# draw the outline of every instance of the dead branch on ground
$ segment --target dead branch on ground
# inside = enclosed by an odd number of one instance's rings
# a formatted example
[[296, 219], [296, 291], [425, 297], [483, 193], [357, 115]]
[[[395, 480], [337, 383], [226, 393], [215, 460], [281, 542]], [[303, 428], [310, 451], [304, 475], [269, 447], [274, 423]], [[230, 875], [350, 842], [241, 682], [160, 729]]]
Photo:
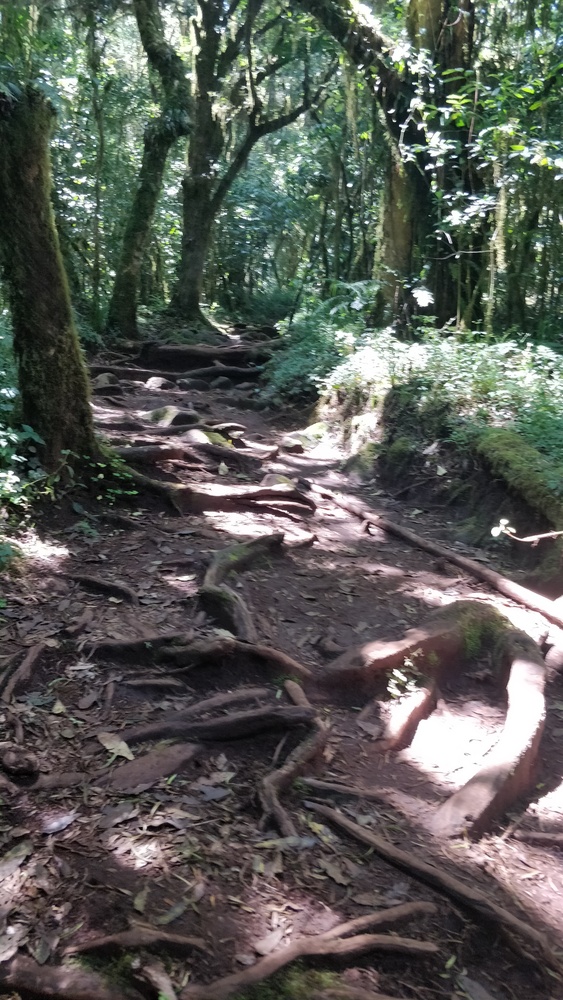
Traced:
[[372, 509], [359, 502], [342, 497], [324, 488], [314, 487], [314, 492], [322, 498], [331, 500], [337, 506], [361, 519], [364, 524], [375, 527], [409, 542], [413, 546], [445, 560], [463, 569], [474, 577], [485, 582], [498, 592], [542, 615], [563, 629], [563, 618], [556, 603], [522, 586], [514, 581], [468, 557], [463, 556], [444, 546], [424, 538], [405, 527], [374, 513]]

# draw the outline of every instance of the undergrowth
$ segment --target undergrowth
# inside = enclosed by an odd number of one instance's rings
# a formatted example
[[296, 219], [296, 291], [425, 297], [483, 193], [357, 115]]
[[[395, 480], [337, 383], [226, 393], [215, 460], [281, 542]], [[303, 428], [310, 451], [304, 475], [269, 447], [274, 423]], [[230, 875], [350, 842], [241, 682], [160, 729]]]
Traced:
[[280, 323], [282, 346], [267, 366], [267, 381], [270, 394], [294, 401], [312, 399], [318, 394], [319, 384], [354, 348], [366, 326], [366, 316], [378, 286], [373, 282], [362, 281], [354, 283], [334, 283], [330, 297], [321, 302], [315, 291], [309, 291], [302, 297], [300, 309], [292, 320], [286, 320]]
[[433, 332], [414, 344], [398, 341], [390, 330], [364, 333], [355, 351], [335, 366], [331, 372], [317, 378], [321, 392], [341, 398], [353, 397], [365, 406], [392, 387], [417, 380], [420, 404], [437, 404], [448, 414], [449, 436], [460, 445], [467, 444], [486, 426], [511, 426], [540, 452], [563, 464], [563, 358], [554, 350], [543, 345], [521, 344], [514, 340], [495, 343], [483, 340], [482, 335], [461, 334], [445, 337]]

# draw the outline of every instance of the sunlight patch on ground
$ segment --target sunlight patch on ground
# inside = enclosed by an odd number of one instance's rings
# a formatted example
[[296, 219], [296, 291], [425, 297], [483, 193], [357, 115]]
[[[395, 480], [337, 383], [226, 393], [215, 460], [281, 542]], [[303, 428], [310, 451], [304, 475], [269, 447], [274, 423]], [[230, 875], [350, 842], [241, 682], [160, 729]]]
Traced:
[[438, 773], [441, 785], [457, 788], [465, 784], [486, 761], [487, 755], [494, 749], [501, 735], [503, 722], [500, 711], [480, 702], [471, 701], [454, 710], [443, 704], [426, 720], [421, 722], [411, 746], [400, 754], [403, 760], [434, 779]]
[[24, 560], [41, 568], [48, 568], [52, 571], [56, 571], [60, 563], [68, 559], [70, 555], [68, 547], [49, 540], [41, 539], [33, 528], [18, 536], [17, 543], [18, 548]]

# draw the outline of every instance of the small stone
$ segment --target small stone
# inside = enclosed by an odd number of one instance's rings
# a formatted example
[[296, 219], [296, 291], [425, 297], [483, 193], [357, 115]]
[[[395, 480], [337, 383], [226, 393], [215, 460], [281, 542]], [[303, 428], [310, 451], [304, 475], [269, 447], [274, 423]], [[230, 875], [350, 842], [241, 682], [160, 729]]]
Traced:
[[211, 388], [218, 389], [225, 389], [232, 388], [232, 380], [225, 376], [219, 376], [211, 382]]
[[102, 373], [92, 379], [91, 385], [93, 389], [98, 389], [116, 385], [119, 385], [119, 380], [113, 373]]
[[145, 384], [146, 388], [151, 390], [174, 389], [176, 388], [176, 384], [170, 380], [159, 376], [153, 376], [147, 380]]
[[207, 391], [209, 388], [209, 383], [205, 380], [196, 378], [192, 379], [179, 379], [177, 382], [177, 387], [183, 391], [190, 390], [194, 390]]
[[237, 389], [241, 391], [247, 391], [252, 390], [255, 388], [255, 384], [252, 382], [247, 382], [249, 381], [245, 382], [242, 382], [237, 385]]
[[298, 440], [294, 438], [290, 437], [284, 437], [281, 442], [281, 446], [283, 450], [291, 454], [302, 454], [304, 451], [304, 447], [302, 443]]

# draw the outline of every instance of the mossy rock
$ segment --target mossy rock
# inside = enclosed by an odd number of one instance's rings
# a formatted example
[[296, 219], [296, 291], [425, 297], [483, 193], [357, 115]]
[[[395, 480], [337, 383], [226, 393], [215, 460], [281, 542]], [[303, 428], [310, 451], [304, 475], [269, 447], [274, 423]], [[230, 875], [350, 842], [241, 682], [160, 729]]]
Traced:
[[182, 425], [188, 426], [197, 423], [199, 419], [198, 415], [195, 411], [191, 410], [182, 409], [176, 406], [170, 405], [146, 411], [141, 414], [142, 418], [161, 427], [166, 427]]
[[531, 509], [540, 513], [557, 529], [563, 525], [563, 467], [555, 467], [552, 462], [524, 440], [516, 431], [505, 428], [491, 428], [480, 434], [476, 444], [476, 452], [485, 462], [494, 475], [503, 479], [510, 489], [521, 497]]
[[380, 447], [376, 442], [371, 442], [363, 445], [361, 449], [351, 456], [343, 463], [342, 470], [349, 475], [351, 479], [361, 482], [367, 481], [373, 478], [375, 470], [375, 466], [379, 453]]
[[382, 478], [388, 482], [393, 483], [411, 474], [419, 458], [419, 452], [415, 443], [409, 436], [399, 436], [384, 448], [379, 458], [379, 466]]

